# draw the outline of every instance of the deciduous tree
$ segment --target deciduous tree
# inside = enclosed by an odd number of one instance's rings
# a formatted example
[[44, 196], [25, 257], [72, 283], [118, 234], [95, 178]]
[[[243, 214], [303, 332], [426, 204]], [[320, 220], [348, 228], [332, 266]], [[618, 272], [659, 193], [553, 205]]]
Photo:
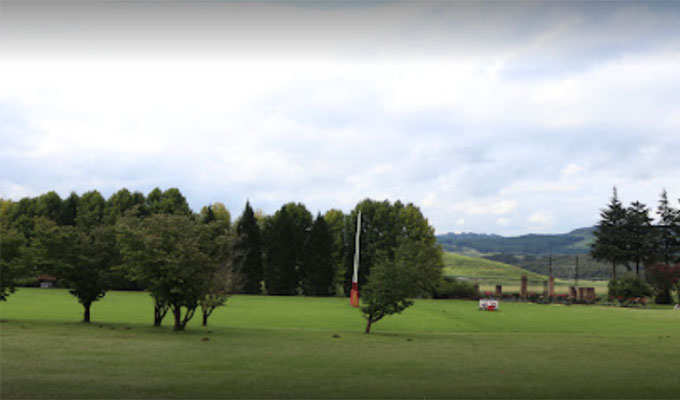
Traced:
[[70, 293], [75, 296], [84, 308], [83, 322], [90, 322], [90, 309], [92, 304], [102, 298], [110, 287], [110, 278], [115, 246], [115, 233], [112, 227], [101, 225], [90, 226], [86, 229], [81, 227], [63, 226], [58, 226], [55, 222], [44, 217], [38, 217], [36, 221], [36, 247], [44, 261], [42, 265], [50, 265], [49, 272], [66, 282], [70, 289]]
[[[362, 294], [362, 302], [361, 311], [367, 321], [365, 333], [369, 334], [373, 324], [386, 316], [401, 312], [405, 309], [413, 305], [413, 302], [407, 298], [414, 290], [414, 286], [412, 274], [413, 270], [406, 259], [398, 256], [393, 262], [385, 258], [381, 259], [374, 265], [370, 281], [363, 287]], [[400, 255], [405, 253], [400, 251]]]

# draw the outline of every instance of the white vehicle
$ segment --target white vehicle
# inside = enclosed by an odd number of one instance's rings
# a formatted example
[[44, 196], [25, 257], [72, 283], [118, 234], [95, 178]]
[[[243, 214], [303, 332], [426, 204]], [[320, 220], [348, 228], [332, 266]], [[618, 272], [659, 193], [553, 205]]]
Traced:
[[484, 299], [480, 299], [479, 302], [479, 309], [482, 310], [493, 311], [497, 311], [499, 307], [499, 303], [498, 300]]

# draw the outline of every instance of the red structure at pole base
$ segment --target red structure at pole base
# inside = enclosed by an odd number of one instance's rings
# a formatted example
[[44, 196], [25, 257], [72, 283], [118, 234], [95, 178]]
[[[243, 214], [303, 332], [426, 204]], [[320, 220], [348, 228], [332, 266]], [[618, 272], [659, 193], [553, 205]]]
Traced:
[[355, 308], [359, 307], [359, 295], [358, 286], [356, 282], [352, 284], [352, 287], [350, 295], [350, 305]]

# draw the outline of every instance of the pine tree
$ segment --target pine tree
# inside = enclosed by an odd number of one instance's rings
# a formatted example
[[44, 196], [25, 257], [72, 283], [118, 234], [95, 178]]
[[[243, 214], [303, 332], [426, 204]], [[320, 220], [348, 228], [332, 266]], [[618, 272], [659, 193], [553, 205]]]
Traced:
[[237, 237], [235, 247], [235, 255], [234, 268], [241, 282], [241, 292], [248, 294], [260, 294], [263, 277], [262, 238], [261, 232], [252, 208], [248, 201], [236, 228]]
[[611, 200], [607, 208], [601, 211], [601, 219], [594, 232], [594, 241], [591, 245], [591, 256], [598, 261], [606, 261], [612, 263], [612, 279], [616, 279], [616, 265], [626, 262], [627, 258], [626, 243], [626, 210], [618, 199], [616, 187], [614, 187]]
[[655, 233], [652, 229], [652, 219], [649, 215], [650, 210], [647, 206], [637, 201], [631, 204], [626, 211], [626, 244], [627, 262], [635, 265], [636, 276], [640, 277], [640, 267], [642, 264], [651, 263], [655, 252]]
[[678, 262], [680, 262], [680, 210], [672, 208], [669, 204], [666, 190], [664, 189], [661, 194], [661, 197], [657, 211], [659, 218], [659, 222], [657, 226], [658, 234], [658, 257], [660, 261], [667, 265]]
[[332, 255], [333, 249], [333, 237], [329, 227], [324, 218], [319, 214], [313, 224], [305, 248], [305, 258], [303, 263], [302, 284], [303, 294], [314, 296], [328, 296], [333, 294], [334, 278], [335, 274]]
[[294, 295], [298, 293], [302, 264], [304, 260], [304, 248], [312, 223], [312, 216], [302, 203], [287, 203], [278, 210], [272, 217], [268, 219], [265, 228], [266, 257], [264, 267], [264, 276], [265, 286], [268, 294], [279, 295]]

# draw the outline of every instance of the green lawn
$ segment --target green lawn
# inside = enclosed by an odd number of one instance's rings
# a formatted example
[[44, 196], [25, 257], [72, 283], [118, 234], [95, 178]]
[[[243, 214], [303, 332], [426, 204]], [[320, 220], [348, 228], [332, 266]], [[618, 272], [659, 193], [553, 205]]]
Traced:
[[680, 312], [669, 309], [631, 309], [591, 306], [570, 306], [502, 303], [500, 312], [480, 312], [473, 301], [419, 300], [402, 314], [377, 322], [371, 335], [363, 335], [364, 320], [345, 298], [324, 298], [235, 296], [211, 318], [209, 328], [201, 327], [197, 316], [186, 333], [174, 333], [168, 327], [151, 328], [152, 306], [149, 297], [142, 293], [112, 292], [92, 307], [93, 324], [78, 323], [83, 308], [64, 290], [21, 289], [0, 306], [0, 396], [4, 398], [266, 398], [679, 398], [680, 388]]

